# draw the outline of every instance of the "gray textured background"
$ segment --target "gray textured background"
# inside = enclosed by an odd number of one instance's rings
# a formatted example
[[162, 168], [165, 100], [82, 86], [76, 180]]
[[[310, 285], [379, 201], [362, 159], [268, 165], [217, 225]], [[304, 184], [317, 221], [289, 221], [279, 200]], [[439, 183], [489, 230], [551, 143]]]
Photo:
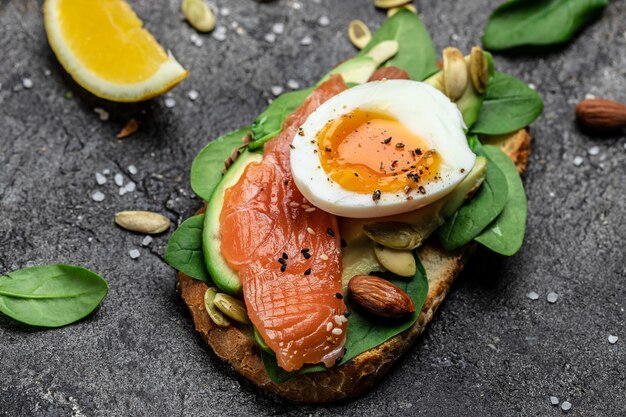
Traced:
[[[368, 1], [301, 1], [298, 11], [289, 0], [260, 5], [250, 0], [215, 0], [232, 11], [218, 22], [228, 27], [225, 42], [204, 35], [201, 48], [188, 40], [194, 32], [181, 20], [178, 1], [130, 0], [145, 24], [192, 74], [170, 94], [177, 106], [167, 109], [162, 98], [136, 105], [119, 105], [99, 100], [78, 87], [59, 66], [45, 39], [39, 1], [0, 1], [0, 274], [29, 265], [61, 262], [83, 265], [105, 276], [112, 289], [99, 310], [83, 322], [61, 329], [44, 331], [29, 329], [0, 316], [0, 416], [230, 415], [558, 415], [564, 412], [549, 403], [550, 394], [574, 404], [568, 415], [593, 416], [626, 415], [625, 247], [626, 243], [626, 140], [623, 134], [607, 138], [581, 133], [573, 119], [574, 103], [588, 94], [626, 101], [626, 0], [613, 1], [600, 19], [570, 45], [540, 56], [496, 56], [497, 67], [534, 84], [545, 100], [545, 112], [530, 130], [536, 139], [525, 181], [529, 198], [529, 217], [526, 244], [518, 255], [507, 260], [481, 252], [458, 282], [424, 336], [384, 381], [366, 396], [344, 404], [324, 406], [294, 405], [257, 390], [219, 361], [194, 333], [191, 320], [174, 289], [175, 274], [161, 259], [169, 233], [157, 238], [149, 248], [140, 247], [142, 237], [119, 229], [113, 223], [114, 212], [125, 209], [147, 209], [164, 213], [176, 223], [182, 221], [201, 205], [188, 188], [189, 166], [196, 152], [211, 138], [252, 121], [265, 106], [273, 85], [284, 85], [289, 78], [308, 86], [335, 64], [355, 53], [345, 34], [348, 22], [358, 16], [375, 29], [385, 17]], [[488, 13], [499, 1], [420, 1], [416, 3], [438, 49], [454, 44], [466, 50], [478, 42]], [[111, 177], [104, 186], [96, 186], [94, 174], [107, 168], [137, 183], [137, 191], [120, 197]], [[131, 116], [141, 121], [140, 132], [122, 142], [114, 136]], [[273, 44], [262, 39], [274, 23], [283, 22], [286, 28]], [[112, 115], [107, 123], [99, 120], [92, 108], [103, 107]], [[90, 196], [98, 189], [107, 195], [104, 201], [96, 204]], [[20, 89], [24, 77], [33, 79], [33, 89]], [[329, 16], [331, 25], [322, 28], [317, 22], [320, 16]], [[142, 257], [131, 261], [128, 251], [138, 247]], [[554, 305], [545, 300], [551, 290], [560, 296]], [[201, 95], [194, 103], [186, 97], [192, 88]], [[299, 40], [309, 34], [313, 45], [300, 47]], [[610, 333], [622, 338], [613, 346], [606, 340]], [[239, 35], [232, 27], [236, 21], [248, 34]], [[533, 302], [525, 295], [532, 290], [541, 295]], [[127, 171], [132, 163], [140, 170], [135, 176]], [[599, 147], [599, 155], [587, 154], [592, 145]], [[575, 155], [585, 159], [580, 167], [573, 164]]]

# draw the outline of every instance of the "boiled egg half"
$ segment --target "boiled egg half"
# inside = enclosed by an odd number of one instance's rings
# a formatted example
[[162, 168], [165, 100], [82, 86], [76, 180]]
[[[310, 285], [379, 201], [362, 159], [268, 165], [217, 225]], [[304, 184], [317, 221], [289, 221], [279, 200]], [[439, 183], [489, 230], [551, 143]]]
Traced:
[[305, 198], [320, 209], [339, 216], [357, 218], [379, 217], [408, 212], [432, 203], [449, 193], [472, 169], [476, 156], [470, 149], [465, 136], [463, 118], [456, 105], [438, 90], [425, 83], [407, 80], [384, 80], [362, 84], [340, 93], [319, 106], [307, 119], [293, 139], [291, 154], [291, 169], [296, 185]]

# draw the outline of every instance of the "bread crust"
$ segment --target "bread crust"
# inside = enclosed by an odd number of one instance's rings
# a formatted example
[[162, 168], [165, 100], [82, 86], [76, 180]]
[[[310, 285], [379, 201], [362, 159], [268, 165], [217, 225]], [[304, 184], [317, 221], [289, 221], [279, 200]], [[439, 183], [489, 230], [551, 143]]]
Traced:
[[[219, 327], [210, 320], [204, 306], [204, 294], [207, 288], [206, 284], [180, 273], [178, 275], [179, 282], [177, 288], [188, 308], [197, 332], [219, 357], [226, 361], [239, 373], [258, 386], [291, 400], [314, 403], [335, 401], [359, 395], [368, 390], [387, 373], [398, 358], [408, 350], [432, 319], [437, 309], [445, 298], [455, 279], [464, 267], [474, 250], [474, 245], [469, 245], [454, 252], [446, 252], [433, 241], [428, 241], [420, 250], [420, 259], [427, 273], [429, 288], [426, 300], [415, 324], [409, 329], [378, 346], [361, 354], [339, 367], [330, 369], [325, 372], [301, 375], [280, 384], [273, 383], [269, 378], [264, 368], [258, 347], [248, 327], [231, 326], [226, 328]], [[515, 133], [495, 138], [487, 138], [485, 142], [499, 146], [515, 163], [520, 173], [524, 171], [528, 160], [531, 137], [525, 128]]]

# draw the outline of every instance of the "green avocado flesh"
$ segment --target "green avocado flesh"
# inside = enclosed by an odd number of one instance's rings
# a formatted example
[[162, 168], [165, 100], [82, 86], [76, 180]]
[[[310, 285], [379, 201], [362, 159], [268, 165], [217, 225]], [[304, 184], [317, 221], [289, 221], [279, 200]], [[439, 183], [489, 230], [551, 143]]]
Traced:
[[231, 269], [221, 254], [220, 217], [224, 201], [224, 195], [226, 190], [237, 183], [244, 171], [247, 165], [253, 162], [258, 162], [262, 160], [263, 155], [259, 153], [244, 151], [227, 171], [213, 192], [208, 202], [205, 217], [202, 240], [203, 240], [203, 249], [206, 266], [213, 281], [220, 290], [226, 293], [237, 296], [241, 294], [241, 282], [236, 271]]

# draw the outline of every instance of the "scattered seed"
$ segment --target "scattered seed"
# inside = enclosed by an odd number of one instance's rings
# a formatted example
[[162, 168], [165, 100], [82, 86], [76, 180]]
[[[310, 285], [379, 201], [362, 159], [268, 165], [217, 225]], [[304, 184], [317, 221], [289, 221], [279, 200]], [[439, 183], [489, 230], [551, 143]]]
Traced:
[[95, 174], [96, 182], [98, 185], [104, 185], [106, 182], [106, 177], [100, 173], [97, 173]]
[[528, 298], [532, 300], [537, 300], [539, 298], [539, 294], [533, 291], [534, 292], [529, 292], [527, 295]]
[[97, 107], [92, 110], [100, 117], [98, 118], [102, 121], [107, 121], [109, 118], [109, 114], [105, 109], [98, 107]]
[[321, 259], [325, 261], [329, 259], [329, 257], [325, 254], [321, 254], [320, 256], [320, 260]]
[[136, 132], [138, 131], [139, 125], [137, 121], [133, 118], [132, 118], [130, 119], [129, 119], [125, 126], [121, 129], [117, 135], [118, 140], [119, 139], [123, 139], [130, 136]]
[[305, 36], [300, 40], [300, 44], [304, 46], [307, 46], [312, 44], [312, 39], [309, 35]]
[[565, 401], [561, 404], [561, 408], [563, 411], [567, 411], [571, 409], [572, 405], [570, 402], [566, 401]]
[[308, 227], [307, 228], [307, 232], [312, 235], [316, 235], [316, 233], [312, 228]]
[[284, 23], [276, 23], [272, 25], [272, 32], [276, 34], [277, 35], [283, 34], [285, 27]]
[[550, 303], [556, 303], [557, 299], [558, 299], [558, 295], [554, 292], [550, 292], [547, 296], [547, 301]]
[[33, 87], [33, 81], [29, 78], [23, 78], [22, 80], [22, 84], [24, 88], [29, 89]]
[[115, 173], [114, 180], [115, 184], [120, 187], [123, 185], [123, 181], [124, 179], [122, 175], [118, 173], [116, 175]]
[[323, 15], [325, 16], [321, 16], [318, 20], [318, 24], [323, 27], [325, 27], [329, 25], [330, 24], [330, 20], [327, 16]]
[[550, 396], [550, 401], [552, 405], [557, 405], [559, 404], [559, 400], [558, 398], [554, 396]]
[[195, 101], [197, 100], [199, 96], [199, 92], [197, 90], [193, 90], [193, 89], [189, 91], [187, 95], [188, 97], [191, 101]]
[[291, 89], [299, 89], [300, 87], [300, 86], [299, 82], [293, 79], [289, 79], [287, 82], [287, 86]]
[[581, 166], [583, 163], [583, 158], [579, 156], [575, 156], [573, 160], [573, 164], [576, 166]]
[[132, 259], [136, 259], [139, 258], [140, 254], [140, 251], [137, 249], [133, 249], [129, 251], [129, 255]]
[[599, 154], [600, 150], [599, 146], [594, 146], [590, 148], [589, 147], [588, 154], [594, 156]]
[[144, 237], [141, 243], [142, 246], [147, 246], [151, 244], [153, 240], [154, 239], [150, 236], [148, 235]]
[[311, 274], [311, 270], [312, 269], [308, 268], [304, 271], [304, 275], [307, 276]]
[[282, 94], [284, 90], [282, 86], [281, 86], [276, 85], [271, 87], [271, 92], [274, 96], [278, 96]]
[[94, 192], [91, 197], [94, 201], [99, 202], [103, 201], [105, 199], [105, 195], [101, 192], [99, 191]]
[[614, 335], [609, 335], [608, 338], [608, 342], [611, 344], [615, 344], [618, 340], [619, 339], [618, 336]]
[[115, 223], [127, 230], [145, 234], [156, 234], [161, 233], [169, 229], [171, 223], [169, 219], [161, 214], [147, 211], [123, 211], [115, 214]]

